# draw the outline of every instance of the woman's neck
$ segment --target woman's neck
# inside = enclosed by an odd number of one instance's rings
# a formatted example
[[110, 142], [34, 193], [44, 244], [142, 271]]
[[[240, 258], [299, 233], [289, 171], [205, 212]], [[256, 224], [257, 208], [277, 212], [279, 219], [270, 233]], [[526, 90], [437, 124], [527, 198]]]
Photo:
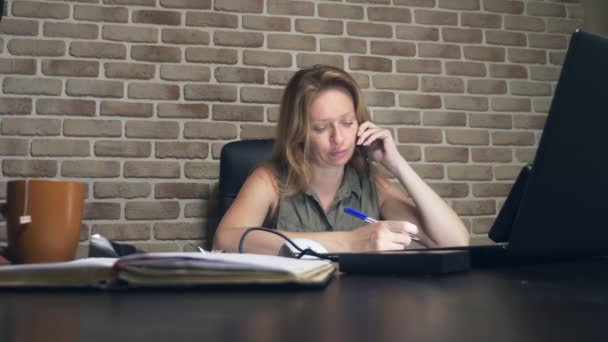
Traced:
[[340, 186], [344, 175], [344, 167], [337, 167], [335, 168], [313, 168], [312, 173], [311, 186], [320, 198], [323, 207], [326, 212], [333, 202]]

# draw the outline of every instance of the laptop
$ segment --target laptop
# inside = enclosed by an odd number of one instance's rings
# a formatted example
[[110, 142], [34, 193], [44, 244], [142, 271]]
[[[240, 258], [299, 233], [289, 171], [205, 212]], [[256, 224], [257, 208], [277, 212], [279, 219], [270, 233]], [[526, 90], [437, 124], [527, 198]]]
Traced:
[[[425, 249], [430, 252], [445, 250], [468, 250], [472, 266], [485, 266], [526, 263], [567, 258], [608, 255], [608, 39], [579, 30], [572, 35], [555, 92], [532, 166], [528, 165], [523, 168], [488, 234], [496, 245]], [[346, 258], [340, 257], [340, 268], [350, 269], [352, 263], [370, 263], [369, 268], [375, 267], [368, 253], [350, 253]]]

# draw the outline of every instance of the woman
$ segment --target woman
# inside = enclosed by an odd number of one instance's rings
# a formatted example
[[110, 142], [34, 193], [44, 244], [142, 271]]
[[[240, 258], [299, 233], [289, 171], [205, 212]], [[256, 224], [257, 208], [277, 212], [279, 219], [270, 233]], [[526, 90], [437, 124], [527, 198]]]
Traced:
[[[288, 83], [282, 98], [274, 148], [270, 161], [256, 168], [245, 182], [237, 197], [219, 224], [215, 237], [214, 248], [230, 252], [237, 251], [240, 237], [247, 228], [261, 226], [275, 228], [291, 238], [304, 238], [317, 241], [330, 252], [349, 252], [403, 249], [412, 243], [412, 237], [416, 236], [423, 245], [431, 247], [442, 246], [466, 245], [469, 241], [467, 230], [452, 209], [418, 176], [399, 152], [390, 132], [374, 125], [363, 103], [361, 92], [352, 77], [343, 70], [328, 66], [317, 66], [298, 71]], [[251, 253], [277, 254], [284, 241], [277, 235], [256, 231], [247, 235], [244, 250]], [[406, 196], [399, 188], [378, 174], [366, 159], [366, 154], [371, 161], [383, 166], [399, 181], [412, 198]], [[347, 206], [366, 212], [370, 217], [380, 218], [380, 222], [368, 223], [347, 215], [342, 211]]]

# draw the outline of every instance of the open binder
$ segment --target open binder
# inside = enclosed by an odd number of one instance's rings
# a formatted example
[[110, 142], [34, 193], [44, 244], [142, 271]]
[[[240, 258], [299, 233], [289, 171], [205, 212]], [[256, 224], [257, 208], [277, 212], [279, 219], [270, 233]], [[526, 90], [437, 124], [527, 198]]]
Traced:
[[254, 285], [277, 284], [324, 287], [335, 272], [335, 268], [328, 260], [304, 260], [265, 255], [220, 253], [204, 253], [184, 252], [182, 253], [148, 253], [134, 254], [119, 258], [89, 258], [60, 263], [16, 265], [0, 266], [0, 287], [68, 287], [117, 288], [154, 287], [193, 287], [213, 285]]

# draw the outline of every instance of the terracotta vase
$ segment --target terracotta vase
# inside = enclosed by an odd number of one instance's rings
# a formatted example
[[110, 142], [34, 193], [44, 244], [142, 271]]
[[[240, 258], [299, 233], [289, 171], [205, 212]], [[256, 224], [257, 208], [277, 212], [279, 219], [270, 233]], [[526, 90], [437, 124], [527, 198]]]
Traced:
[[8, 251], [9, 259], [15, 263], [27, 263], [60, 262], [73, 260], [78, 246], [84, 203], [85, 184], [79, 182], [58, 180], [38, 179], [10, 180], [7, 185], [7, 202], [3, 212], [6, 218], [8, 241]]

